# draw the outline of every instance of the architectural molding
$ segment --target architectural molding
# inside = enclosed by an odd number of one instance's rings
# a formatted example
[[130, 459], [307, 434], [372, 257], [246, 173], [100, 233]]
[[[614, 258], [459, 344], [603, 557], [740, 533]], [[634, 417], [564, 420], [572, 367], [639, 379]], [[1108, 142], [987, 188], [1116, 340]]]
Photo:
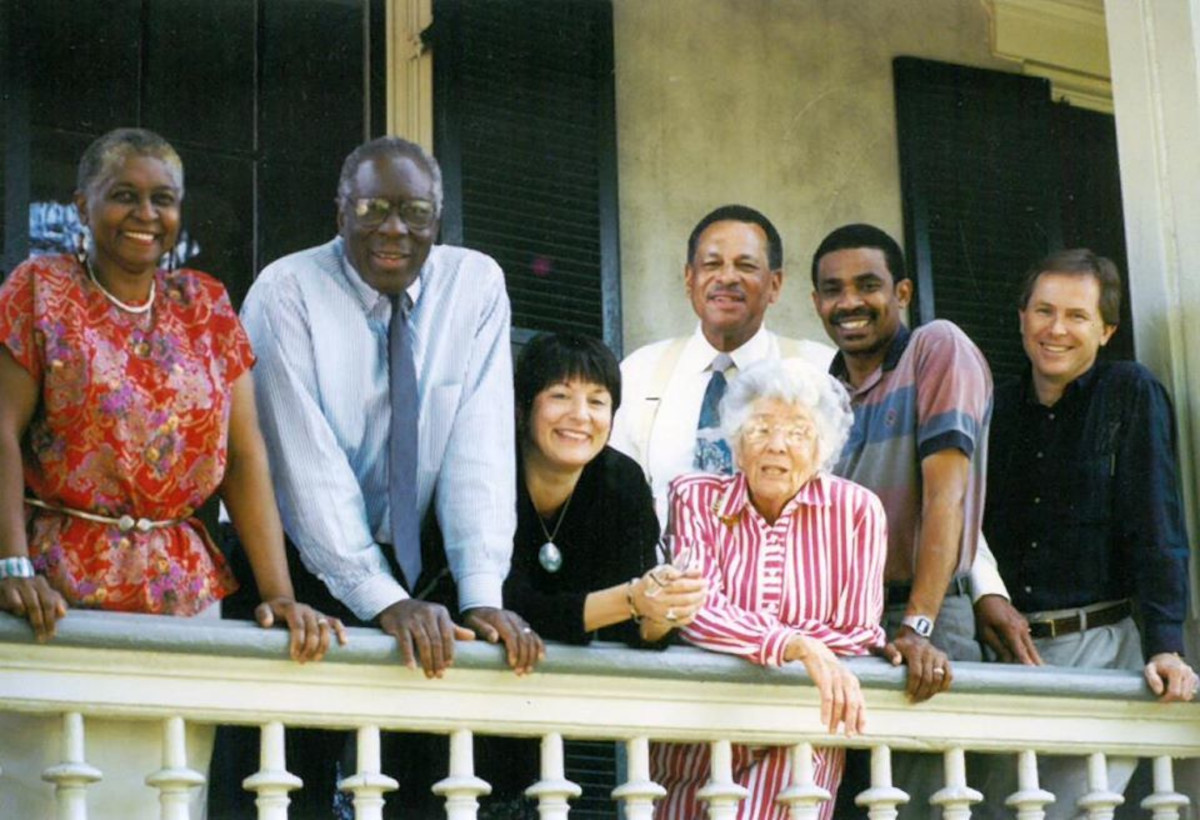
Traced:
[[1103, 0], [989, 0], [991, 51], [995, 56], [1019, 62], [1025, 74], [1050, 80], [1054, 99], [1067, 101], [1076, 106], [1109, 113], [1113, 111], [1106, 25]]
[[433, 152], [433, 57], [422, 41], [421, 34], [432, 24], [432, 0], [386, 0], [387, 98], [387, 132], [417, 142], [429, 151]]

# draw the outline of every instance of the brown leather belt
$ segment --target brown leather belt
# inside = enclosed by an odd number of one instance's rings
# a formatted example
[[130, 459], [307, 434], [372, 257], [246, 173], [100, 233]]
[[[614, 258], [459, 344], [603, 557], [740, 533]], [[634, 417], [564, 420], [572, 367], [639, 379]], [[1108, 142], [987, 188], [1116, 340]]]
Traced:
[[1051, 638], [1081, 632], [1089, 629], [1112, 625], [1132, 615], [1132, 607], [1128, 599], [1111, 605], [1090, 611], [1078, 610], [1072, 615], [1054, 619], [1030, 620], [1030, 633], [1033, 638]]

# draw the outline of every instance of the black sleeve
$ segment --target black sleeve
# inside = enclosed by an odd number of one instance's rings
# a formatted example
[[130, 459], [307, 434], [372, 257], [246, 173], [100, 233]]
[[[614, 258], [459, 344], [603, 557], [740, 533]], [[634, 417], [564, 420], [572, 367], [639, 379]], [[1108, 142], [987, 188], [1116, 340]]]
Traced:
[[[612, 519], [617, 523], [612, 532], [609, 548], [618, 562], [617, 572], [622, 576], [617, 583], [641, 576], [658, 563], [656, 552], [660, 531], [651, 490], [641, 469], [630, 459], [620, 456], [613, 472], [618, 483], [617, 496], [620, 500], [620, 513]], [[666, 648], [673, 642], [674, 630], [655, 642], [647, 642], [641, 638], [638, 625], [629, 619], [606, 630], [604, 638], [623, 642], [632, 647], [658, 649]]]
[[1125, 435], [1115, 459], [1117, 519], [1122, 530], [1119, 542], [1130, 551], [1125, 565], [1134, 568], [1147, 658], [1162, 652], [1183, 652], [1182, 626], [1188, 599], [1188, 547], [1177, 468], [1174, 418], [1170, 400], [1160, 382], [1138, 367], [1137, 377], [1121, 392], [1126, 398]]

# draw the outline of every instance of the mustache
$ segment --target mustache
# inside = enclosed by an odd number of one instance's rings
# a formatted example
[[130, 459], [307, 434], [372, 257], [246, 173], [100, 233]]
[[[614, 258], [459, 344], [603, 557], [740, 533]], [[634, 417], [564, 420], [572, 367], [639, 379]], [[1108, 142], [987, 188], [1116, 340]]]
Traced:
[[836, 311], [831, 315], [830, 320], [833, 324], [849, 319], [872, 319], [876, 317], [876, 311], [866, 307], [843, 311]]
[[714, 288], [707, 292], [706, 298], [710, 299], [720, 296], [730, 296], [745, 299], [745, 292], [739, 285], [728, 285]]

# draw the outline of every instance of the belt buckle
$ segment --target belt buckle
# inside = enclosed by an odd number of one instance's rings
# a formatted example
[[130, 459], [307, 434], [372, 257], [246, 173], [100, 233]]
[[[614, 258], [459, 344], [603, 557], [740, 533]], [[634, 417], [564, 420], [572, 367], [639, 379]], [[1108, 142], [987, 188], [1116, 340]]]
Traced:
[[1043, 622], [1048, 626], [1049, 635], [1048, 637], [1052, 639], [1058, 637], [1057, 626], [1058, 628], [1058, 620], [1054, 619], [1049, 619]]

